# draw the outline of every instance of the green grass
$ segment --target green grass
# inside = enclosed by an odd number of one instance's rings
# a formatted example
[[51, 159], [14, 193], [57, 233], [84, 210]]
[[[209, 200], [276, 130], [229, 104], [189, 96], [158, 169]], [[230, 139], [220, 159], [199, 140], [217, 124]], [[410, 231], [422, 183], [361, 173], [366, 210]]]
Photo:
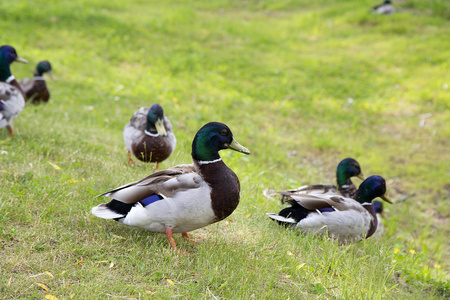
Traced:
[[[13, 64], [12, 69], [17, 78], [29, 77], [38, 60], [50, 59], [58, 81], [48, 83], [53, 97], [48, 105], [27, 106], [15, 122], [15, 139], [0, 129], [0, 161], [0, 299], [40, 299], [51, 294], [59, 299], [250, 299], [382, 299], [440, 299], [449, 297], [449, 255], [450, 139], [450, 65], [450, 8], [447, 0], [398, 1], [399, 13], [388, 17], [370, 14], [368, 9], [379, 1], [115, 1], [17, 1], [0, 2], [0, 43], [13, 45], [21, 56], [31, 61], [29, 65]], [[240, 207], [226, 220], [191, 233], [204, 241], [194, 244], [175, 236], [178, 246], [191, 255], [179, 255], [170, 248], [165, 236], [119, 225], [90, 215], [90, 208], [104, 201], [94, 196], [122, 184], [142, 178], [153, 171], [154, 166], [129, 167], [121, 130], [136, 109], [159, 102], [172, 122], [178, 140], [177, 149], [161, 168], [190, 162], [190, 146], [195, 132], [208, 121], [221, 121], [230, 126], [237, 141], [253, 152], [249, 157], [225, 150], [220, 154], [240, 178], [242, 190]], [[264, 188], [286, 189], [309, 183], [334, 182], [335, 167], [342, 158], [351, 156], [359, 160], [365, 175], [378, 174], [387, 179], [389, 192], [400, 202], [387, 207], [386, 234], [379, 241], [371, 239], [353, 245], [339, 246], [333, 241], [284, 231], [263, 214], [281, 210], [281, 205], [262, 196]]]

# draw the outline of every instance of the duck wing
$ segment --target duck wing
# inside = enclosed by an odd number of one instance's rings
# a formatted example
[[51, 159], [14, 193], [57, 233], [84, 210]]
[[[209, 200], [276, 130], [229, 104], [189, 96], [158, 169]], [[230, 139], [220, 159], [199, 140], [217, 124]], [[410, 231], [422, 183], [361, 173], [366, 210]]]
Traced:
[[128, 204], [133, 204], [138, 202], [145, 198], [155, 194], [165, 197], [172, 197], [178, 192], [187, 190], [197, 188], [204, 182], [201, 176], [197, 173], [193, 164], [189, 165], [180, 165], [164, 170], [156, 172], [138, 181], [132, 182], [97, 196], [104, 196], [115, 199]]
[[315, 210], [319, 210], [328, 207], [332, 207], [336, 210], [341, 211], [350, 210], [354, 210], [364, 212], [365, 208], [358, 202], [350, 198], [346, 198], [338, 195], [326, 194], [322, 195], [302, 194], [298, 194], [294, 195], [291, 195], [292, 200], [287, 201], [292, 205], [295, 203], [311, 211]]

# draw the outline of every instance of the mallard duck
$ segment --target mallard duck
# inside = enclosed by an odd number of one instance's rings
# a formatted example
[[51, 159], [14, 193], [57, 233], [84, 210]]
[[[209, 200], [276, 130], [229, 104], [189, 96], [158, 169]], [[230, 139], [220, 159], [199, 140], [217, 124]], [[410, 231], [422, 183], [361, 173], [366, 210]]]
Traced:
[[337, 185], [329, 184], [321, 184], [307, 185], [294, 189], [283, 191], [265, 190], [264, 194], [268, 196], [273, 196], [276, 194], [281, 194], [283, 202], [288, 199], [290, 194], [322, 194], [326, 193], [333, 194], [338, 194], [345, 197], [354, 198], [356, 193], [357, 189], [351, 180], [351, 177], [357, 177], [364, 180], [364, 176], [362, 172], [359, 163], [355, 159], [351, 158], [345, 158], [339, 163], [337, 167], [336, 174]]
[[390, 0], [385, 0], [382, 4], [375, 6], [372, 8], [372, 12], [379, 14], [385, 14], [390, 15], [388, 14], [393, 14], [396, 12], [396, 8], [395, 8]]
[[153, 104], [150, 108], [146, 107], [142, 107], [134, 113], [132, 117], [125, 127], [123, 133], [125, 144], [128, 150], [128, 157], [130, 165], [134, 163], [131, 157], [131, 152], [137, 158], [144, 162], [156, 162], [156, 171], [159, 167], [159, 162], [161, 162], [168, 158], [175, 148], [176, 144], [176, 138], [172, 130], [172, 126], [169, 120], [164, 114], [163, 108], [158, 104]]
[[172, 233], [181, 233], [184, 237], [189, 238], [188, 232], [224, 219], [236, 209], [240, 198], [240, 184], [237, 176], [222, 160], [218, 152], [223, 149], [231, 149], [248, 155], [250, 151], [236, 142], [230, 129], [224, 123], [212, 122], [203, 126], [195, 135], [192, 145], [192, 154], [193, 164], [187, 165], [180, 165], [156, 172], [141, 180], [127, 184], [115, 189], [99, 195], [114, 199], [108, 203], [103, 203], [92, 209], [92, 213], [98, 217], [106, 219], [114, 219], [122, 224], [137, 227], [154, 232], [165, 232], [170, 243], [176, 250], [176, 244], [173, 238]]
[[374, 238], [379, 238], [383, 235], [384, 231], [384, 227], [382, 218], [385, 218], [385, 216], [383, 204], [381, 201], [376, 200], [372, 202], [373, 207], [375, 211], [377, 218], [378, 225], [376, 231], [373, 235]]
[[308, 232], [318, 234], [322, 234], [327, 231], [329, 236], [337, 239], [342, 244], [353, 241], [359, 241], [365, 238], [369, 238], [377, 230], [377, 219], [375, 211], [371, 203], [374, 198], [379, 197], [387, 202], [392, 203], [391, 199], [386, 195], [386, 184], [384, 179], [380, 176], [375, 175], [369, 177], [363, 181], [357, 191], [354, 199], [343, 197], [338, 195], [326, 194], [291, 194], [291, 196], [287, 201], [291, 206], [282, 210], [277, 214], [270, 213], [266, 215], [284, 225], [289, 226], [294, 229], [298, 229], [302, 232]]
[[46, 82], [44, 77], [44, 73], [48, 73], [51, 77], [53, 79], [52, 69], [51, 65], [49, 61], [45, 60], [38, 63], [34, 72], [34, 78], [26, 78], [21, 80], [20, 84], [26, 96], [28, 102], [30, 99], [33, 104], [37, 104], [41, 102], [48, 102], [50, 97], [50, 93], [47, 87]]
[[17, 55], [16, 51], [13, 47], [6, 45], [0, 46], [0, 128], [7, 127], [11, 136], [14, 136], [12, 121], [18, 116], [25, 106], [24, 94], [15, 78], [11, 73], [10, 66], [13, 61], [26, 63], [27, 61]]

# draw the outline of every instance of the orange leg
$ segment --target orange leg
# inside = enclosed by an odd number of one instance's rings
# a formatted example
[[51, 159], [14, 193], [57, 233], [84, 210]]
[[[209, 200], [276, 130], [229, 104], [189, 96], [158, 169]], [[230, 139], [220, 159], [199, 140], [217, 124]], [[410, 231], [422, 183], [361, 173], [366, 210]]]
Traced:
[[128, 149], [128, 162], [129, 164], [134, 166], [134, 162], [131, 157], [131, 153]]
[[159, 168], [159, 162], [157, 162], [156, 165], [156, 170], [155, 168], [156, 172]]
[[174, 249], [177, 250], [177, 247], [174, 239], [173, 238], [173, 233], [171, 228], [166, 228], [166, 236], [168, 240]]
[[12, 126], [7, 126], [7, 130], [8, 129], [11, 136], [12, 137], [14, 137], [14, 135], [13, 131]]
[[201, 241], [201, 239], [191, 239], [188, 233], [189, 232], [185, 232], [181, 234], [183, 235], [182, 236], [186, 238], [190, 241], [195, 242]]

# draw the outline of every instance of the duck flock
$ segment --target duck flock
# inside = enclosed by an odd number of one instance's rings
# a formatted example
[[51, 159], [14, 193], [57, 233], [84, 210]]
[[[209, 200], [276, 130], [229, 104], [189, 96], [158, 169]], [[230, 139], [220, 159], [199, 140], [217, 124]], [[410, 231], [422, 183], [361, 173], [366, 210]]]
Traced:
[[[153, 232], [165, 233], [172, 247], [178, 249], [172, 233], [180, 233], [189, 240], [188, 232], [225, 219], [237, 208], [240, 198], [240, 183], [236, 174], [224, 163], [219, 154], [220, 150], [230, 149], [249, 155], [250, 151], [235, 140], [231, 130], [227, 125], [217, 122], [209, 122], [199, 129], [193, 139], [191, 156], [194, 163], [179, 165], [156, 172], [140, 180], [124, 185], [100, 195], [110, 198], [109, 202], [100, 204], [92, 209], [92, 214], [103, 219], [112, 219], [121, 224], [137, 227]], [[346, 158], [339, 163], [336, 172], [336, 184], [315, 184], [284, 191], [265, 190], [263, 194], [269, 198], [280, 197], [282, 203], [288, 204], [278, 213], [266, 213], [268, 217], [282, 226], [305, 233], [320, 235], [325, 234], [343, 244], [381, 235], [383, 228], [380, 217], [383, 213], [383, 205], [376, 198], [392, 203], [386, 192], [386, 181], [380, 176], [375, 175], [364, 179], [359, 163], [354, 158]], [[128, 151], [129, 164], [134, 165], [133, 156], [140, 161], [157, 163], [156, 170], [160, 169], [158, 164], [168, 158], [176, 147], [176, 139], [172, 125], [159, 104], [154, 104], [150, 107], [142, 107], [135, 112], [123, 130], [124, 141]], [[42, 61], [37, 64], [33, 78], [25, 79], [19, 83], [11, 73], [10, 66], [13, 62], [28, 62], [19, 56], [13, 46], [5, 45], [0, 47], [0, 128], [7, 127], [12, 138], [14, 135], [12, 122], [24, 108], [26, 100], [33, 104], [49, 102], [50, 94], [42, 74], [51, 74], [51, 64], [47, 61]], [[356, 176], [363, 180], [358, 189], [350, 179]]]

